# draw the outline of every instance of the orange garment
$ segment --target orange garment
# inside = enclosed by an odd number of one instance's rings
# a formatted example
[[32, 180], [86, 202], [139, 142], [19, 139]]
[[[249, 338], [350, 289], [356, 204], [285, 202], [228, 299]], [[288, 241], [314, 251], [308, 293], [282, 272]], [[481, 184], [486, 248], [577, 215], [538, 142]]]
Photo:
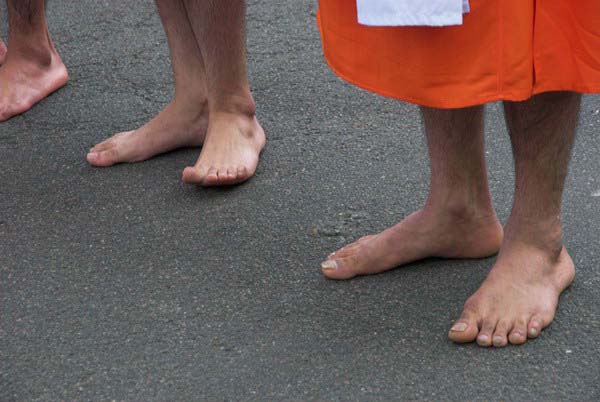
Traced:
[[320, 0], [318, 19], [322, 37], [324, 54], [331, 68], [341, 77], [358, 86], [379, 94], [426, 106], [441, 108], [458, 108], [500, 100], [520, 101], [542, 92], [562, 90], [586, 93], [600, 93], [600, 0], [471, 0], [471, 13], [464, 15], [464, 25], [451, 27], [370, 27], [358, 25], [357, 19], [356, 0]]

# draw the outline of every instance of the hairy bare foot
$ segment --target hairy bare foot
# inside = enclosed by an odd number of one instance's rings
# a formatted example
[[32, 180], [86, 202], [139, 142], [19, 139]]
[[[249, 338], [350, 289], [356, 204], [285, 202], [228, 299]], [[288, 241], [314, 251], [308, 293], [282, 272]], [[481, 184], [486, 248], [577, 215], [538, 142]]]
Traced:
[[203, 147], [198, 160], [194, 167], [186, 167], [183, 173], [183, 182], [206, 186], [216, 186], [237, 184], [246, 181], [254, 174], [258, 164], [260, 153], [264, 147], [266, 140], [264, 132], [255, 116], [242, 114], [224, 113], [211, 113], [208, 131]]
[[33, 62], [27, 59], [16, 56], [7, 55], [5, 62], [0, 69], [0, 121], [6, 121], [12, 117], [23, 113], [52, 93], [66, 84], [68, 80], [67, 70], [57, 53], [53, 52], [50, 56], [48, 62], [43, 64]]
[[208, 108], [206, 102], [173, 101], [153, 119], [137, 130], [119, 133], [93, 147], [87, 155], [88, 162], [92, 165], [100, 167], [105, 167], [124, 162], [138, 162], [146, 160], [154, 156], [171, 151], [178, 148], [199, 146], [203, 144], [208, 124]]
[[0, 38], [0, 65], [2, 65], [6, 57], [7, 52], [7, 48], [3, 41]]
[[411, 262], [430, 257], [457, 258], [482, 258], [497, 254], [503, 239], [503, 229], [494, 212], [480, 213], [454, 213], [426, 208], [412, 214], [396, 225], [377, 235], [364, 237], [330, 255], [322, 265], [323, 274], [330, 279], [348, 279], [360, 275], [376, 274]]
[[480, 288], [466, 303], [460, 319], [455, 322], [449, 333], [449, 338], [455, 342], [462, 343], [475, 341], [482, 346], [504, 347], [509, 342], [513, 344], [524, 344], [528, 338], [536, 338], [543, 329], [553, 321], [560, 294], [573, 282], [575, 273], [573, 262], [564, 246], [560, 252], [551, 253], [523, 242], [511, 242], [503, 245], [497, 262]]

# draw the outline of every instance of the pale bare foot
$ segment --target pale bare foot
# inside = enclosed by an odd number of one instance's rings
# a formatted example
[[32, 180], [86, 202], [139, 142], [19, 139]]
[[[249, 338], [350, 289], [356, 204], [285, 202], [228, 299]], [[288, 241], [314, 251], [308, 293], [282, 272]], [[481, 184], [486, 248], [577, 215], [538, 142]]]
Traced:
[[169, 105], [152, 120], [137, 130], [119, 133], [93, 147], [87, 155], [88, 162], [92, 165], [100, 167], [105, 167], [124, 162], [138, 162], [146, 160], [154, 156], [184, 147], [194, 147], [202, 145], [204, 141], [208, 124], [208, 109], [206, 101], [173, 100]]
[[558, 303], [560, 294], [573, 282], [575, 273], [573, 261], [564, 247], [559, 251], [552, 253], [524, 242], [508, 241], [503, 245], [497, 261], [479, 290], [467, 301], [460, 319], [455, 322], [448, 335], [452, 341], [462, 343], [475, 341], [482, 346], [504, 347], [509, 342], [513, 344], [524, 344], [528, 338], [536, 338], [544, 328], [552, 322]]
[[0, 65], [2, 65], [6, 57], [7, 52], [7, 48], [3, 41], [0, 38]]
[[260, 153], [264, 147], [266, 140], [264, 132], [258, 121], [254, 115], [218, 112], [210, 115], [209, 127], [203, 147], [198, 160], [194, 167], [186, 167], [183, 173], [183, 182], [205, 186], [216, 186], [237, 184], [246, 181], [254, 174], [258, 164]]
[[367, 275], [380, 273], [408, 263], [430, 257], [455, 258], [482, 258], [497, 254], [503, 239], [503, 229], [493, 211], [481, 213], [460, 211], [451, 212], [427, 207], [412, 214], [396, 225], [377, 235], [364, 237], [330, 255], [322, 265], [323, 274], [330, 279], [347, 279], [360, 275]]
[[8, 54], [0, 70], [0, 121], [6, 121], [12, 117], [23, 113], [55, 91], [65, 85], [68, 80], [67, 70], [57, 53], [53, 52], [48, 57], [47, 63], [37, 63], [25, 58]]

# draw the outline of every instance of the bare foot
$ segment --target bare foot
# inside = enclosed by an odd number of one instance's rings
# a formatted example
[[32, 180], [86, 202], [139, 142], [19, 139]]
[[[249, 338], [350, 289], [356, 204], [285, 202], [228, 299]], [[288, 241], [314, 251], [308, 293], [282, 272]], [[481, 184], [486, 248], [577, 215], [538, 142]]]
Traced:
[[260, 153], [264, 147], [266, 141], [264, 132], [254, 115], [220, 113], [211, 114], [207, 136], [198, 160], [194, 167], [186, 167], [183, 173], [183, 182], [206, 186], [214, 186], [238, 184], [247, 180], [254, 174], [258, 164]]
[[509, 342], [513, 344], [524, 344], [528, 338], [536, 338], [543, 329], [551, 323], [554, 317], [560, 295], [574, 280], [574, 263], [564, 247], [561, 251], [553, 254], [523, 242], [512, 242], [503, 245], [497, 262], [480, 288], [466, 303], [460, 319], [455, 322], [448, 335], [452, 341], [462, 343], [475, 341], [482, 346], [504, 347]]
[[7, 52], [7, 48], [3, 41], [0, 38], [0, 65], [2, 65], [6, 57]]
[[482, 258], [497, 254], [503, 239], [503, 229], [494, 212], [478, 213], [454, 213], [426, 208], [412, 214], [396, 225], [377, 235], [364, 237], [330, 255], [322, 265], [323, 274], [330, 279], [348, 279], [356, 276], [380, 273], [405, 264], [429, 257], [458, 258]]
[[124, 162], [138, 162], [146, 160], [154, 156], [179, 148], [200, 146], [204, 141], [208, 124], [208, 110], [206, 102], [173, 101], [152, 120], [137, 130], [119, 133], [93, 147], [87, 155], [88, 162], [92, 165], [100, 167], [105, 167]]
[[68, 80], [67, 70], [57, 53], [53, 52], [47, 63], [41, 64], [16, 56], [7, 55], [5, 62], [0, 69], [0, 121], [5, 121], [28, 110], [46, 97], [66, 84]]

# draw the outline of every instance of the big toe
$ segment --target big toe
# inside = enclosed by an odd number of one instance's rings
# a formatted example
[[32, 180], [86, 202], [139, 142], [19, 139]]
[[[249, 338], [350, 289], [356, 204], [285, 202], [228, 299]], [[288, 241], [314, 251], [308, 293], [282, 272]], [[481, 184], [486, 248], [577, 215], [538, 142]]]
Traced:
[[204, 169], [197, 167], [186, 167], [183, 172], [182, 177], [183, 182], [190, 184], [202, 184], [206, 175], [206, 173]]
[[332, 258], [325, 261], [321, 264], [322, 271], [325, 276], [330, 279], [341, 280], [350, 279], [358, 275], [363, 269], [365, 265], [365, 259], [362, 257], [360, 252], [341, 258]]
[[336, 251], [329, 254], [328, 259], [339, 258], [344, 258], [350, 255], [355, 254], [358, 250], [364, 246], [364, 243], [371, 239], [374, 236], [365, 236], [352, 243], [347, 245]]
[[87, 160], [91, 165], [99, 167], [106, 167], [111, 166], [119, 162], [119, 151], [115, 148], [109, 148], [105, 149], [94, 151], [93, 150], [87, 154]]
[[468, 310], [464, 310], [460, 318], [454, 322], [449, 332], [448, 336], [451, 341], [458, 343], [469, 343], [475, 341], [479, 331], [478, 326], [476, 315], [474, 312]]
[[98, 143], [90, 149], [90, 152], [98, 152], [102, 151], [118, 146], [122, 148], [124, 144], [118, 140], [123, 139], [123, 136], [133, 133], [133, 130], [128, 132], [124, 132], [116, 134], [111, 137], [106, 139], [103, 141]]

